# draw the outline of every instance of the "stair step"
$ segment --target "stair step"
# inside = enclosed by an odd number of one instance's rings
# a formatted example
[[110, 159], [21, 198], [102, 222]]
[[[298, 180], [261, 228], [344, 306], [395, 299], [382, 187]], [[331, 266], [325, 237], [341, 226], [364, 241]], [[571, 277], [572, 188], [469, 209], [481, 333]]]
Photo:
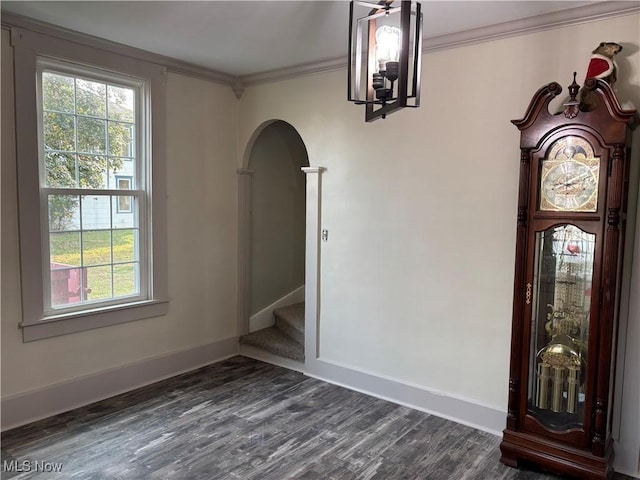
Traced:
[[289, 336], [299, 344], [304, 345], [305, 304], [303, 302], [278, 308], [273, 311], [276, 321], [276, 327]]
[[274, 326], [272, 326], [240, 337], [240, 343], [254, 346], [280, 356], [303, 362], [304, 362], [304, 349], [302, 345], [298, 343], [278, 328]]

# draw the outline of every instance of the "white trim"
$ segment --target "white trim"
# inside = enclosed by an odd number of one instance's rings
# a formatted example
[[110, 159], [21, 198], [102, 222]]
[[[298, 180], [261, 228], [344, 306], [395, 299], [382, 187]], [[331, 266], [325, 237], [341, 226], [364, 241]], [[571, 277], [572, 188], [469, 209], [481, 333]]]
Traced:
[[44, 320], [31, 323], [19, 323], [23, 333], [23, 342], [28, 342], [110, 326], [165, 315], [168, 311], [168, 300], [163, 299], [116, 305], [96, 309], [68, 313], [55, 317], [51, 316]]
[[318, 356], [318, 342], [320, 291], [320, 281], [321, 251], [320, 247], [321, 215], [321, 193], [322, 185], [321, 180], [325, 167], [303, 167], [302, 171], [306, 174], [306, 223], [305, 258], [305, 366], [313, 366]]
[[302, 285], [253, 315], [249, 319], [249, 332], [253, 332], [262, 329], [275, 325], [275, 318], [273, 314], [274, 309], [301, 302], [303, 302], [305, 298], [305, 286]]
[[265, 350], [246, 344], [240, 344], [239, 349], [239, 353], [244, 356], [267, 363], [303, 373], [304, 373], [304, 364], [298, 361], [277, 355], [271, 353]]
[[563, 28], [576, 25], [634, 14], [640, 12], [640, 6], [637, 2], [619, 1], [605, 1], [592, 4], [510, 21], [429, 38], [423, 38], [423, 53], [443, 50], [517, 36], [541, 32], [551, 29]]
[[312, 377], [356, 391], [453, 421], [496, 435], [501, 437], [506, 421], [506, 411], [493, 406], [482, 404], [474, 400], [431, 389], [335, 362], [321, 359], [315, 359], [313, 371], [307, 368], [306, 374]]
[[239, 82], [246, 87], [270, 82], [281, 81], [304, 76], [343, 69], [347, 68], [347, 57], [340, 57], [338, 58], [328, 59], [316, 62], [277, 69], [246, 75], [239, 78]]
[[237, 355], [238, 349], [237, 337], [232, 337], [198, 347], [160, 355], [129, 364], [13, 395], [3, 397], [1, 401], [2, 418], [0, 427], [3, 431], [80, 407], [163, 380], [225, 359]]
[[251, 284], [250, 254], [251, 250], [251, 215], [250, 210], [252, 186], [252, 177], [255, 172], [247, 169], [237, 169], [238, 189], [237, 197], [238, 207], [238, 246], [237, 269], [238, 273], [237, 280], [237, 318], [236, 320], [238, 337], [239, 336], [249, 333], [250, 292]]

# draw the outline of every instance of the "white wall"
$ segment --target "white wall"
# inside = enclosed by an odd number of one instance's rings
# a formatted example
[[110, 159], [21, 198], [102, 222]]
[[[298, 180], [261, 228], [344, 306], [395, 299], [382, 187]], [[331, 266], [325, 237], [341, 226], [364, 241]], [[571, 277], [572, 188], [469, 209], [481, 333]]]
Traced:
[[[329, 242], [322, 243], [319, 335], [319, 358], [410, 384], [506, 412], [519, 160], [519, 131], [508, 121], [522, 117], [533, 93], [544, 84], [558, 80], [566, 93], [574, 70], [582, 83], [591, 50], [601, 41], [613, 40], [627, 44], [619, 61], [619, 98], [640, 104], [639, 16], [634, 15], [447, 50], [423, 56], [422, 107], [404, 110], [370, 124], [365, 124], [363, 108], [346, 103], [346, 72], [338, 71], [247, 88], [240, 102], [240, 149], [244, 148], [255, 129], [267, 119], [284, 119], [297, 129], [308, 149], [310, 165], [327, 167], [322, 177], [322, 228], [329, 230]], [[640, 434], [637, 430], [638, 405], [626, 405], [620, 434], [633, 454], [616, 460], [619, 470], [636, 473]], [[639, 390], [637, 357], [624, 368], [625, 394]], [[628, 331], [637, 337], [626, 340], [635, 350], [640, 342], [637, 328]], [[640, 315], [637, 306], [629, 315], [634, 322]], [[640, 252], [640, 236], [634, 243]]]
[[12, 58], [8, 32], [2, 30], [2, 278], [1, 325], [2, 401], [61, 383], [168, 355], [188, 351], [236, 336], [236, 261], [237, 245], [236, 174], [238, 105], [230, 88], [176, 74], [168, 74], [167, 96], [168, 258], [170, 304], [168, 315], [24, 344], [17, 324], [21, 321], [20, 276], [18, 257], [17, 202], [13, 125]]

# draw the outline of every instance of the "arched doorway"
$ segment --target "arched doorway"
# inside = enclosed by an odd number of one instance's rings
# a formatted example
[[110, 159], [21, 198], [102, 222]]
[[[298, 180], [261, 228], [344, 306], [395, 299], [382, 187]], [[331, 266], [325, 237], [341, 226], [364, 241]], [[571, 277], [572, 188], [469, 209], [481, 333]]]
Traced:
[[[255, 133], [245, 155], [246, 168], [240, 171], [240, 272], [241, 278], [239, 311], [242, 318], [240, 324], [241, 344], [264, 349], [272, 354], [304, 362], [304, 302], [305, 264], [305, 210], [306, 178], [301, 168], [309, 166], [307, 151], [302, 139], [294, 127], [284, 121], [276, 120], [263, 125]], [[288, 339], [293, 339], [295, 343], [288, 346]]]

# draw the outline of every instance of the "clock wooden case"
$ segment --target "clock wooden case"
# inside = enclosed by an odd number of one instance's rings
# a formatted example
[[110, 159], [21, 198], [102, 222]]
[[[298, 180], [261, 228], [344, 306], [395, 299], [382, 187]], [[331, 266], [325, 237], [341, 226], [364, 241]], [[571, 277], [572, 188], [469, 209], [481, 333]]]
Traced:
[[520, 177], [507, 426], [501, 444], [501, 462], [511, 466], [536, 465], [542, 469], [583, 479], [610, 479], [612, 454], [611, 415], [621, 274], [631, 157], [631, 133], [640, 122], [637, 111], [622, 109], [609, 85], [601, 80], [587, 79], [584, 87], [598, 100], [592, 111], [581, 111], [577, 98], [579, 87], [574, 80], [569, 88], [570, 98], [560, 113], [550, 114], [549, 102], [563, 91], [559, 84], [554, 82], [542, 87], [533, 97], [523, 119], [511, 121], [521, 132]]

